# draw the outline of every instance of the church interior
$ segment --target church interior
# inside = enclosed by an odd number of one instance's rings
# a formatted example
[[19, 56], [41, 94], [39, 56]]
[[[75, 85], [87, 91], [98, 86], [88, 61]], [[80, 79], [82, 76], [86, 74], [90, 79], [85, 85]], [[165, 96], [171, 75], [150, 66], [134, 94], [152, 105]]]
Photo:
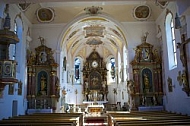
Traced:
[[2, 0], [0, 3], [0, 125], [67, 125], [86, 126], [95, 125], [110, 126], [165, 125], [189, 125], [190, 119], [190, 29], [190, 2], [187, 0], [118, 0], [71, 0]]

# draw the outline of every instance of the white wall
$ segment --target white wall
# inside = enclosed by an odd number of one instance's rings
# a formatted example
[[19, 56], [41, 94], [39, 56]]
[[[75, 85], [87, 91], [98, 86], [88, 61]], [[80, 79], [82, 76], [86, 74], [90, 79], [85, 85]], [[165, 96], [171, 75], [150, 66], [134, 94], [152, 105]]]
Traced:
[[[163, 52], [164, 68], [164, 72], [165, 76], [163, 81], [165, 90], [164, 102], [165, 104], [165, 109], [168, 111], [185, 114], [189, 114], [190, 116], [190, 111], [189, 107], [190, 101], [190, 96], [189, 98], [183, 90], [182, 92], [182, 86], [180, 86], [178, 80], [177, 82], [178, 71], [182, 71], [184, 69], [180, 60], [180, 53], [178, 49], [177, 50], [177, 64], [178, 62], [177, 68], [173, 69], [174, 70], [169, 70], [168, 63], [167, 46], [166, 42], [166, 38], [165, 33], [166, 35], [165, 29], [165, 25], [164, 27], [165, 21], [166, 11], [164, 11], [157, 20], [156, 23], [156, 25], [160, 25], [162, 33], [162, 38]], [[174, 86], [175, 84], [175, 88], [173, 88], [173, 92], [168, 92], [167, 79], [168, 77], [172, 78], [172, 82]], [[170, 3], [167, 8], [171, 11], [175, 17], [176, 9], [176, 5], [172, 3]], [[179, 30], [175, 30], [176, 38], [177, 41], [175, 42], [180, 42], [180, 34]], [[188, 18], [187, 22], [189, 27], [189, 24], [190, 20]], [[188, 27], [188, 29], [190, 28]]]

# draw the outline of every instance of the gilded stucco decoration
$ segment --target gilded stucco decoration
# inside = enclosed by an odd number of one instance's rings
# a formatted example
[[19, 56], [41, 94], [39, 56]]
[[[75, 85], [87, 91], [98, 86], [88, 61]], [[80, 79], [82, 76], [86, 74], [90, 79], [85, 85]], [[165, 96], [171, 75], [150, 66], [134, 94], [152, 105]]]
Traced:
[[186, 92], [186, 93], [189, 97], [190, 93], [190, 90], [188, 82], [187, 73], [184, 69], [182, 72], [180, 70], [178, 73], [177, 79], [179, 83], [180, 86], [183, 86], [182, 90], [185, 92]]
[[117, 45], [114, 41], [113, 39], [108, 38], [112, 44], [116, 46], [117, 48]]
[[93, 26], [89, 26], [84, 28], [85, 32], [85, 38], [97, 36], [102, 37], [104, 37], [104, 33], [105, 27], [104, 26], [96, 25], [91, 25]]
[[69, 36], [67, 40], [68, 40], [74, 36], [79, 30], [80, 29], [73, 31]]

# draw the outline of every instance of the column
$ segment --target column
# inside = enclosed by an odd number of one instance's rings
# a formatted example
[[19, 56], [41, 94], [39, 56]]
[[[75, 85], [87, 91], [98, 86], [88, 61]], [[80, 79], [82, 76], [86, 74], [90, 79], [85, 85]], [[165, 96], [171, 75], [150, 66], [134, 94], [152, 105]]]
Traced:
[[55, 84], [55, 71], [51, 71], [50, 82], [50, 94], [51, 96], [55, 96], [56, 94], [55, 89], [56, 91], [55, 87], [56, 89]]

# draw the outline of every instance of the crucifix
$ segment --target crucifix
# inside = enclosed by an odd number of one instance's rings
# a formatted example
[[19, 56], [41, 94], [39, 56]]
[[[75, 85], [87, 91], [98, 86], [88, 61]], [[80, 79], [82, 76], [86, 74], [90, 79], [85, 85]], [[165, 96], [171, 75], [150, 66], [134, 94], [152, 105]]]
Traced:
[[190, 93], [190, 90], [188, 76], [188, 67], [189, 67], [187, 61], [187, 55], [186, 50], [187, 52], [186, 47], [187, 43], [189, 43], [190, 42], [190, 38], [189, 37], [186, 41], [185, 39], [185, 35], [183, 33], [181, 36], [181, 40], [182, 42], [181, 43], [177, 43], [177, 47], [180, 51], [180, 59], [182, 63], [182, 64], [185, 69], [183, 72], [183, 74], [186, 78], [185, 77], [186, 83], [187, 84], [183, 85], [183, 91], [186, 92], [186, 93], [189, 97]]

